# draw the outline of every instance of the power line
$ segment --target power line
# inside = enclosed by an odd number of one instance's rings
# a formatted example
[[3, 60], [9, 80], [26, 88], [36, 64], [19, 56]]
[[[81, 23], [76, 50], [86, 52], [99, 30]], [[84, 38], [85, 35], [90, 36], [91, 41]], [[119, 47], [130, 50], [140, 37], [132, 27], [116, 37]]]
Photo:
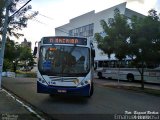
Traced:
[[54, 19], [45, 15], [39, 13], [39, 15], [40, 15], [51, 20], [55, 20]]
[[23, 8], [25, 7], [23, 6], [25, 6], [32, 0], [29, 0], [29, 1], [25, 3], [22, 7], [10, 16], [11, 17], [12, 17], [16, 14]]
[[[40, 15], [51, 20], [55, 20], [54, 19], [43, 14], [42, 14], [38, 11], [37, 10], [38, 14], [39, 15]], [[36, 11], [30, 10], [28, 11], [34, 12]]]
[[[69, 35], [69, 33], [65, 31], [69, 31], [68, 30], [63, 28], [55, 28], [58, 30]], [[47, 24], [36, 19], [35, 20], [35, 16], [33, 17], [34, 19], [30, 19], [44, 25], [51, 26]], [[37, 11], [38, 15], [40, 15], [47, 18], [51, 20], [55, 20], [54, 19], [45, 15], [41, 14]], [[71, 27], [72, 29], [76, 29], [77, 28]], [[36, 12], [31, 10], [30, 10], [32, 12]]]
[[[68, 32], [68, 30], [61, 27], [60, 29], [60, 27], [55, 29], [59, 31], [67, 34], [70, 35]], [[49, 26], [50, 26], [50, 25], [40, 21], [36, 19], [35, 20], [35, 16], [34, 19], [30, 19], [44, 25]], [[75, 27], [74, 29], [76, 29]], [[73, 28], [73, 27], [72, 26], [72, 28]], [[67, 32], [66, 33], [66, 31], [67, 31]]]
[[[47, 24], [38, 20], [34, 18], [35, 19], [30, 19], [44, 25], [49, 26], [51, 26]], [[66, 30], [62, 28], [55, 28], [58, 30], [69, 35], [69, 33], [65, 31], [68, 31]]]
[[[55, 21], [56, 20], [52, 18], [40, 13], [41, 12], [37, 11], [37, 15], [40, 15], [51, 20]], [[62, 28], [55, 28], [58, 30], [64, 33], [69, 34], [68, 32], [64, 32], [69, 30]], [[38, 21], [37, 22], [42, 24], [47, 25], [47, 24], [40, 21], [36, 19], [34, 19], [34, 21]], [[36, 11], [34, 11], [29, 9], [29, 11], [34, 12]], [[77, 28], [71, 27], [72, 29], [76, 29]], [[35, 18], [35, 17], [34, 16], [34, 18]], [[33, 19], [32, 18], [32, 20], [33, 20]], [[49, 26], [49, 25], [48, 24], [48, 26]]]
[[35, 19], [30, 19], [33, 20], [44, 25], [48, 25], [47, 24], [40, 21], [34, 18]]
[[[40, 15], [51, 20], [55, 21], [56, 20], [52, 18], [40, 13], [41, 12], [37, 11], [38, 14], [36, 15]], [[55, 28], [58, 30], [65, 33], [70, 34], [67, 32], [62, 31], [64, 30], [67, 31], [69, 30], [62, 28]], [[42, 24], [48, 25], [38, 20], [35, 20], [38, 22]], [[36, 11], [34, 11], [29, 9], [29, 11], [34, 12]], [[71, 27], [73, 29], [77, 29], [75, 27]], [[62, 30], [62, 29], [63, 29], [63, 30]]]
[[[38, 10], [38, 15], [40, 15], [51, 20], [55, 21], [55, 19], [47, 16], [43, 14], [41, 14]], [[69, 26], [73, 29], [77, 29], [74, 27], [73, 27]], [[34, 12], [36, 11], [30, 10], [28, 11]], [[67, 31], [69, 30], [62, 28], [63, 29]]]
[[[31, 0], [29, 0], [29, 1], [25, 3], [22, 7], [18, 8], [20, 9], [18, 10], [9, 17], [12, 17], [19, 12], [22, 8], [28, 4]], [[63, 28], [55, 28], [58, 30], [69, 35], [69, 33], [67, 32], [65, 32], [69, 30], [66, 30]], [[42, 14], [37, 11], [38, 15], [40, 15], [51, 20], [55, 20], [52, 18]], [[47, 24], [40, 21], [36, 19], [30, 19], [33, 20], [41, 24], [45, 25], [50, 26], [48, 25]], [[33, 11], [29, 9], [29, 11], [34, 12], [36, 11]], [[33, 18], [35, 18], [34, 16]], [[74, 29], [75, 29], [75, 28], [74, 27]], [[64, 31], [64, 30], [65, 30], [65, 31]]]

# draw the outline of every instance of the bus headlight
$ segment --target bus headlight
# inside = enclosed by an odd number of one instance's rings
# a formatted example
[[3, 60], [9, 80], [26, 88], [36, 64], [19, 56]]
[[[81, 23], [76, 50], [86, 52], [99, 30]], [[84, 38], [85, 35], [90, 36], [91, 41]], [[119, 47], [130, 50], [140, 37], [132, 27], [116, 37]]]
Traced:
[[91, 83], [91, 80], [84, 80], [79, 84], [82, 86], [86, 85]]
[[82, 87], [84, 84], [82, 81], [81, 83]]
[[86, 84], [90, 84], [91, 82], [91, 80], [88, 80]]
[[86, 84], [88, 84], [88, 81], [83, 82]]
[[42, 78], [39, 78], [38, 81], [43, 84], [46, 85], [47, 85], [46, 81]]
[[39, 79], [37, 80], [41, 82], [43, 80], [41, 78], [37, 78]]

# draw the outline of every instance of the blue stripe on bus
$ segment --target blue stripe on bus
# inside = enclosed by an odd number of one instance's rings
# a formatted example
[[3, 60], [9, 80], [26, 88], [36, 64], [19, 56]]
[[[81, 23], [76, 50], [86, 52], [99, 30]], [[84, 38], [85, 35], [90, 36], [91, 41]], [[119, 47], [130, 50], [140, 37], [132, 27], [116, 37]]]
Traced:
[[[90, 89], [90, 85], [89, 84], [87, 85], [86, 86], [73, 88], [74, 87], [70, 88], [68, 87], [64, 88], [66, 87], [56, 86], [46, 86], [37, 81], [37, 92], [40, 93], [55, 94], [60, 95], [58, 94], [68, 95], [83, 96], [88, 96], [89, 94]], [[64, 93], [59, 93], [58, 90], [65, 90], [68, 92]]]

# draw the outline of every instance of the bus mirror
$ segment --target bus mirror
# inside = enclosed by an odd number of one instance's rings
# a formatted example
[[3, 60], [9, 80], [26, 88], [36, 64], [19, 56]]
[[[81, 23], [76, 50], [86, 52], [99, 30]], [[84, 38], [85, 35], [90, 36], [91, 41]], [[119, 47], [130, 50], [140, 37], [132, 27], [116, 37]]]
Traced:
[[94, 59], [95, 55], [95, 50], [93, 49], [92, 48], [91, 53], [91, 54]]
[[98, 69], [97, 68], [97, 66], [94, 66], [94, 70]]
[[37, 47], [34, 47], [33, 55], [36, 56], [37, 52]]
[[94, 70], [98, 69], [97, 68], [97, 65], [95, 61], [94, 66]]

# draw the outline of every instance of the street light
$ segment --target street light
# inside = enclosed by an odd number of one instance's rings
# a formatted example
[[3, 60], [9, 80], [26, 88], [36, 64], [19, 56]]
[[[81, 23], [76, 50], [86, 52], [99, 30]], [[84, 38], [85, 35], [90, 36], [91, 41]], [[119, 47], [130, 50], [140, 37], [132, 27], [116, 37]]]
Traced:
[[144, 89], [144, 80], [143, 76], [144, 72], [144, 62], [142, 56], [142, 49], [140, 48], [139, 47], [140, 59], [141, 62], [139, 70], [141, 75], [141, 81], [142, 79], [141, 84], [142, 89]]
[[16, 65], [14, 60], [13, 62], [13, 69], [15, 73], [16, 71]]
[[139, 49], [139, 53], [141, 54], [142, 53], [142, 49], [140, 47]]
[[[142, 49], [140, 47], [139, 49], [140, 61], [142, 62]], [[142, 63], [140, 64], [142, 65]], [[143, 66], [141, 66], [141, 67], [142, 67]]]

